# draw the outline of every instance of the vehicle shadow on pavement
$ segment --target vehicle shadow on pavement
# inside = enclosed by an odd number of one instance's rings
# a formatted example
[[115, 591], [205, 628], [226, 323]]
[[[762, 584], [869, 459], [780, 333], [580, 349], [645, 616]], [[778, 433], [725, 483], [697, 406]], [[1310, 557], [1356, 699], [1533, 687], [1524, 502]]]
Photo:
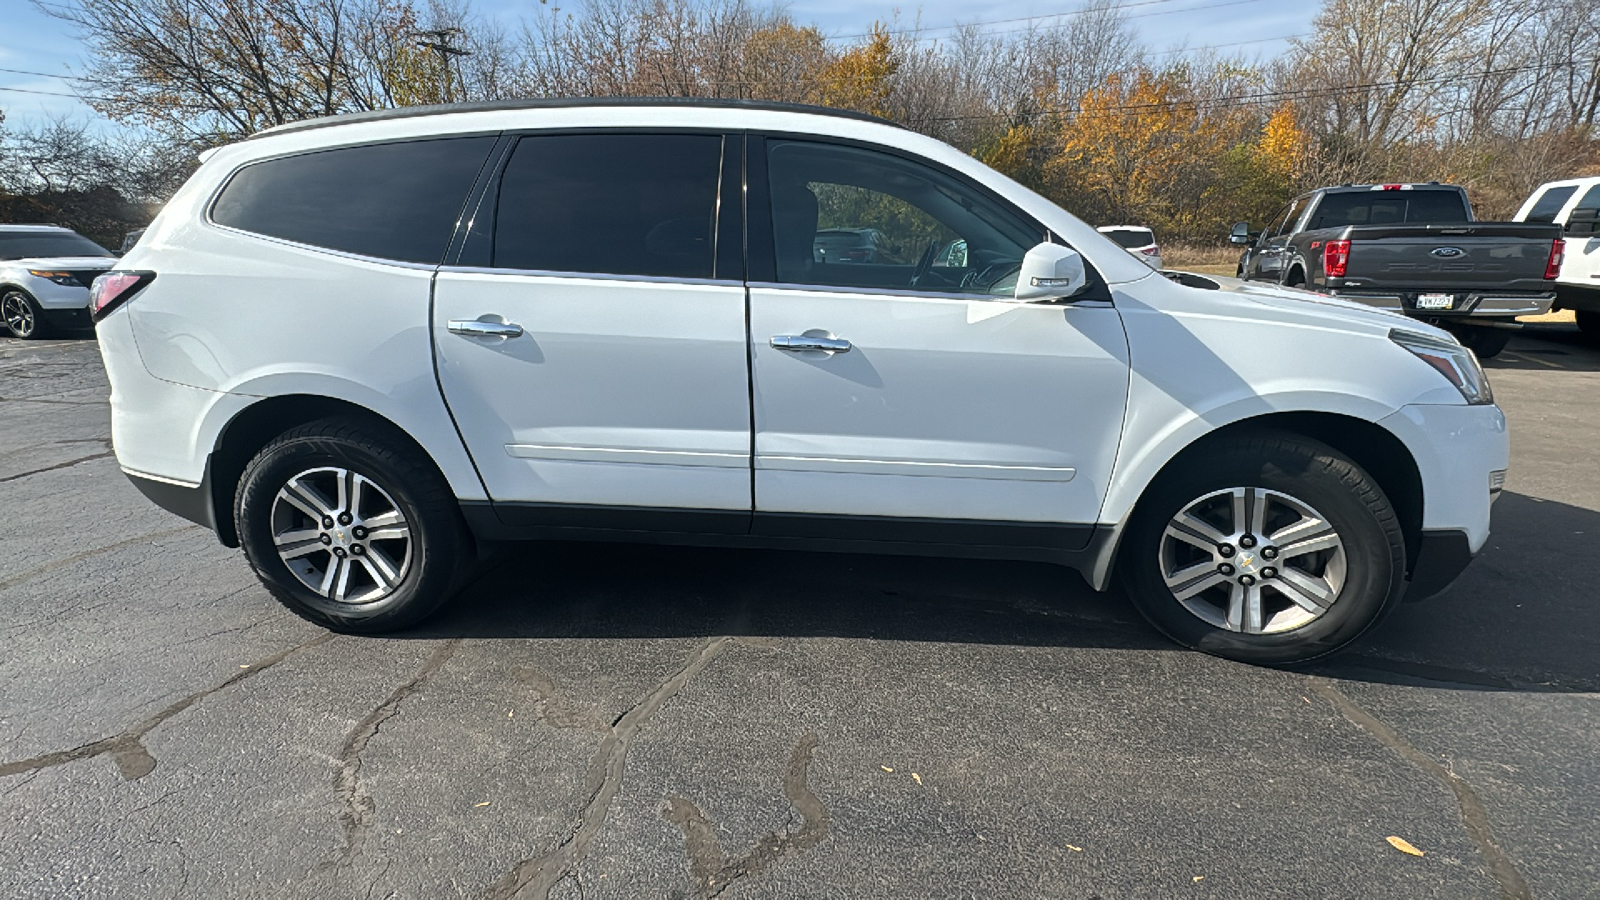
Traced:
[[1573, 372], [1600, 372], [1600, 343], [1579, 332], [1573, 326], [1526, 326], [1499, 355], [1482, 361], [1483, 366], [1492, 372], [1498, 369], [1549, 370]]
[[[509, 546], [449, 609], [401, 637], [636, 639], [729, 635], [743, 637], [840, 637], [872, 640], [1167, 651], [1183, 652], [1144, 623], [1120, 592], [1092, 592], [1073, 571], [1043, 564], [885, 556], [607, 544], [551, 543]], [[1600, 656], [1593, 647], [1600, 630], [1600, 593], [1593, 573], [1600, 568], [1600, 512], [1507, 492], [1496, 504], [1494, 534], [1482, 555], [1447, 592], [1423, 602], [1402, 604], [1380, 627], [1339, 656], [1304, 668], [1310, 672], [1348, 680], [1493, 691], [1600, 692]]]
[[1150, 629], [1119, 594], [1096, 594], [1073, 570], [1044, 564], [937, 558], [613, 544], [550, 543], [509, 546], [448, 609], [404, 637], [550, 638], [661, 638], [722, 635], [745, 637], [842, 637], [874, 640], [1178, 650]]
[[1441, 594], [1421, 602], [1404, 604], [1374, 632], [1344, 654], [1312, 668], [1323, 674], [1349, 679], [1453, 687], [1461, 689], [1548, 692], [1600, 692], [1600, 554], [1600, 512], [1506, 491], [1494, 506], [1493, 531], [1484, 550], [1457, 582]]

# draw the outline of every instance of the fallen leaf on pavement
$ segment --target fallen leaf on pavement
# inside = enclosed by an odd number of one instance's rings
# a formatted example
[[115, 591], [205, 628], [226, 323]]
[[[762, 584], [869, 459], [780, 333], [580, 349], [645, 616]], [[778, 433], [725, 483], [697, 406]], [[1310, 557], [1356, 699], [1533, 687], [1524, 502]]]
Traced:
[[1197, 875], [1192, 878], [1193, 882], [1197, 883], [1205, 879], [1205, 875]]
[[1069, 844], [1065, 844], [1066, 848], [1074, 852], [1083, 852], [1081, 847], [1076, 846]]
[[1389, 836], [1386, 839], [1389, 844], [1404, 853], [1419, 857], [1425, 856], [1424, 851], [1420, 850], [1402, 838], [1395, 836]]
[[475, 804], [475, 808], [487, 807], [491, 803], [488, 801]]
[[880, 765], [880, 767], [884, 772], [889, 773], [893, 773], [894, 769], [890, 767]]
[[913, 772], [911, 776], [916, 782], [919, 785], [923, 784], [921, 776], [917, 773]]

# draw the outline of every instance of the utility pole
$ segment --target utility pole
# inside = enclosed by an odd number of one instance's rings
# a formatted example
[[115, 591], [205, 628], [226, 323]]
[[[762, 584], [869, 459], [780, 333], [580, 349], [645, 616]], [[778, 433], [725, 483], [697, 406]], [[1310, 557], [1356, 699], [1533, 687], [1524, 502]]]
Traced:
[[448, 27], [432, 30], [423, 30], [416, 33], [416, 44], [419, 48], [432, 51], [439, 56], [444, 75], [446, 102], [454, 102], [453, 81], [451, 77], [451, 60], [462, 56], [471, 55], [471, 51], [452, 45], [451, 40], [462, 33], [460, 28]]

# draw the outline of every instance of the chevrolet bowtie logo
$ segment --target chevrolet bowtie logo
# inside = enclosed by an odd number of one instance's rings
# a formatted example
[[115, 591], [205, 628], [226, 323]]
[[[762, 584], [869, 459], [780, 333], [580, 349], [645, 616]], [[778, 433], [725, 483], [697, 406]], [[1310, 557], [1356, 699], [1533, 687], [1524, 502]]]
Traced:
[[1240, 559], [1240, 565], [1246, 567], [1253, 565], [1254, 557], [1248, 554], [1241, 554]]

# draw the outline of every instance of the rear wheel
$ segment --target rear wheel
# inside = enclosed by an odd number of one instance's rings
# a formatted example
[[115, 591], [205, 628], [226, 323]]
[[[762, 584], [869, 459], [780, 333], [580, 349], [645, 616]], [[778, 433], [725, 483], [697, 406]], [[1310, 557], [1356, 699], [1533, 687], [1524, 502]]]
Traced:
[[422, 620], [447, 600], [473, 554], [452, 492], [434, 467], [401, 436], [381, 427], [342, 419], [326, 419], [295, 428], [272, 441], [245, 467], [235, 502], [235, 526], [250, 564], [269, 591], [296, 614], [335, 630], [370, 633], [398, 629]]
[[1585, 311], [1581, 310], [1575, 312], [1577, 326], [1586, 335], [1596, 338], [1600, 338], [1600, 311]]
[[25, 340], [42, 337], [46, 331], [39, 308], [31, 296], [21, 290], [12, 290], [0, 295], [0, 318], [13, 336]]
[[1452, 331], [1464, 346], [1472, 350], [1479, 359], [1493, 358], [1506, 348], [1513, 332], [1509, 329], [1467, 325], [1455, 327]]
[[1399, 523], [1384, 493], [1360, 468], [1328, 446], [1294, 436], [1266, 434], [1222, 442], [1199, 451], [1164, 475], [1142, 502], [1130, 526], [1119, 558], [1133, 603], [1153, 625], [1178, 643], [1223, 657], [1261, 664], [1295, 663], [1325, 655], [1348, 645], [1392, 608], [1403, 591], [1405, 550]]

